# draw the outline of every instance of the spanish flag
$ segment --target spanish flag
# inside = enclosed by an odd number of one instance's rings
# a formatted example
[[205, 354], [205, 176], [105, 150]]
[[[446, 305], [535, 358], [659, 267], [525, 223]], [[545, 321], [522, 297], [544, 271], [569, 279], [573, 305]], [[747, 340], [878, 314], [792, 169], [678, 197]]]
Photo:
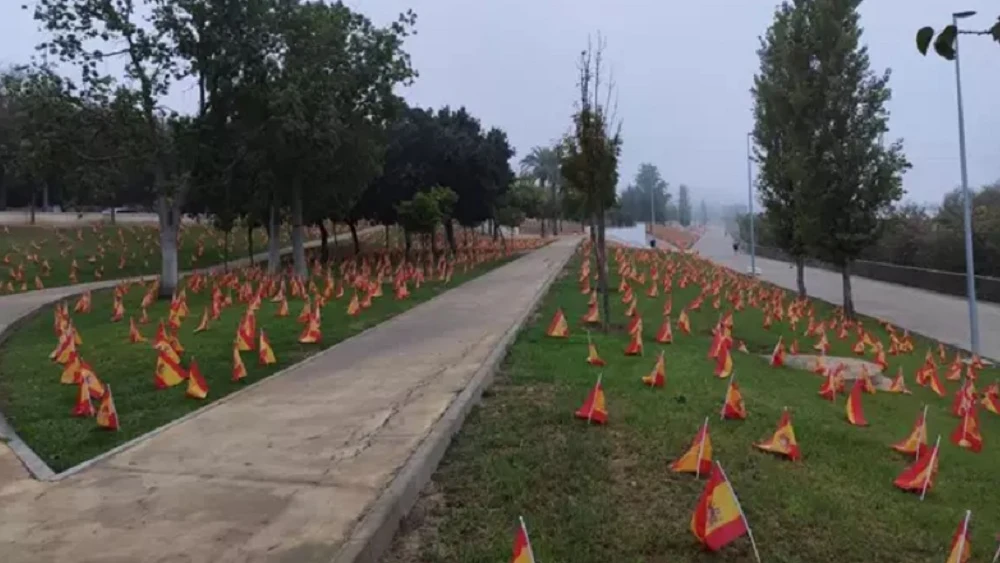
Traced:
[[662, 344], [667, 344], [672, 343], [673, 338], [669, 316], [663, 319], [664, 320], [655, 337], [655, 341]]
[[830, 401], [835, 401], [837, 390], [837, 376], [833, 370], [828, 370], [825, 381], [822, 383], [818, 394], [823, 398]]
[[242, 360], [238, 347], [234, 346], [232, 355], [233, 355], [232, 381], [237, 381], [241, 380], [247, 376], [247, 371], [245, 365]]
[[892, 393], [911, 394], [911, 392], [906, 386], [902, 367], [898, 367], [897, 374], [890, 386], [887, 392]]
[[793, 461], [801, 460], [801, 454], [792, 425], [789, 412], [786, 407], [783, 411], [777, 429], [770, 439], [753, 445], [759, 449], [784, 456]]
[[600, 318], [599, 311], [597, 301], [593, 300], [592, 302], [588, 304], [588, 310], [586, 314], [582, 317], [582, 322], [587, 323], [600, 323]]
[[933, 487], [935, 477], [938, 470], [940, 436], [932, 449], [923, 448], [922, 452], [914, 463], [903, 471], [893, 482], [896, 487], [909, 492], [919, 492], [922, 498], [925, 493]]
[[258, 357], [260, 365], [271, 365], [277, 362], [275, 355], [263, 329], [260, 329]]
[[736, 496], [720, 465], [717, 461], [712, 469], [709, 479], [692, 515], [690, 526], [692, 532], [709, 550], [716, 551], [743, 535], [750, 532]]
[[663, 351], [660, 351], [656, 362], [654, 368], [650, 374], [642, 377], [642, 382], [646, 385], [652, 387], [663, 387], [665, 383], [665, 364]]
[[727, 340], [722, 340], [723, 343], [716, 359], [716, 363], [714, 373], [718, 378], [727, 378], [732, 374], [733, 368], [733, 363], [732, 356], [730, 352], [731, 341]]
[[641, 330], [641, 320], [638, 327], [631, 335], [629, 343], [624, 350], [624, 354], [628, 356], [643, 355], [643, 346]]
[[772, 352], [770, 363], [771, 366], [775, 367], [779, 367], [784, 365], [785, 352], [782, 337], [779, 336], [779, 339], [777, 343]]
[[726, 391], [724, 402], [721, 412], [721, 419], [744, 419], [748, 416], [740, 390], [733, 377], [730, 381]]
[[132, 343], [140, 343], [148, 341], [141, 333], [138, 329], [135, 323], [134, 318], [130, 317], [129, 324], [129, 341]]
[[601, 382], [601, 376], [599, 376], [597, 382], [588, 395], [584, 403], [575, 413], [575, 417], [599, 424], [606, 424], [608, 415], [606, 408], [605, 396]]
[[519, 524], [518, 530], [516, 534], [513, 549], [513, 553], [511, 563], [535, 563], [535, 560], [526, 528], [523, 518], [521, 518]]
[[915, 455], [918, 459], [923, 451], [927, 450], [927, 430], [926, 421], [927, 405], [923, 410], [916, 420], [912, 429], [908, 436], [901, 441], [891, 446], [896, 451], [909, 455]]
[[591, 365], [600, 367], [606, 364], [604, 360], [599, 356], [596, 346], [590, 339], [589, 333], [588, 336], [588, 352], [587, 363]]
[[206, 399], [208, 392], [208, 386], [195, 360], [192, 359], [188, 372], [188, 384], [186, 394], [189, 397], [197, 399]]
[[689, 318], [686, 311], [682, 310], [678, 317], [677, 321], [677, 325], [680, 330], [685, 333], [689, 335], [691, 331], [690, 322]]
[[969, 524], [971, 517], [971, 510], [967, 510], [965, 517], [957, 529], [952, 540], [948, 558], [945, 563], [965, 563], [970, 559], [971, 553], [971, 546], [969, 538]]
[[182, 382], [187, 376], [184, 369], [180, 364], [178, 357], [160, 348], [158, 355], [155, 371], [154, 384], [157, 389], [162, 389], [174, 386]]
[[358, 297], [357, 291], [355, 291], [347, 307], [347, 314], [350, 316], [357, 316], [361, 310], [361, 306]]
[[670, 465], [670, 469], [675, 472], [686, 473], [695, 473], [696, 476], [707, 475], [711, 472], [713, 450], [711, 440], [708, 431], [708, 418], [706, 417], [705, 421], [691, 444], [684, 454]]
[[198, 325], [193, 332], [198, 333], [207, 330], [209, 326], [209, 322], [210, 318], [209, 308], [206, 306], [203, 310], [203, 314]]
[[962, 418], [961, 422], [951, 435], [951, 442], [958, 446], [969, 450], [975, 453], [979, 453], [982, 449], [983, 441], [979, 428], [978, 414], [974, 408], [968, 410]]
[[868, 426], [868, 423], [864, 416], [861, 400], [861, 396], [864, 386], [863, 379], [857, 378], [853, 385], [848, 399], [845, 404], [846, 417], [849, 423], [856, 426]]
[[672, 312], [672, 296], [668, 295], [665, 301], [663, 309], [663, 317], [669, 317]]
[[287, 317], [289, 314], [289, 309], [287, 300], [283, 296], [280, 300], [278, 308], [275, 314], [276, 317]]
[[981, 402], [985, 409], [995, 414], [1000, 414], [1000, 385], [993, 383], [985, 391], [983, 400]]
[[559, 308], [554, 315], [546, 331], [546, 336], [557, 338], [565, 338], [569, 335], [568, 324], [561, 308]]
[[78, 417], [90, 417], [95, 415], [95, 411], [91, 399], [90, 391], [88, 386], [85, 381], [80, 381], [78, 385], [78, 391], [76, 403], [72, 412], [72, 415]]
[[106, 384], [104, 394], [100, 402], [96, 416], [96, 420], [99, 427], [115, 431], [119, 430], [119, 422], [117, 413], [112, 396], [110, 386]]
[[248, 310], [241, 320], [237, 330], [236, 342], [240, 351], [251, 351], [255, 349], [254, 337], [256, 334], [255, 314]]

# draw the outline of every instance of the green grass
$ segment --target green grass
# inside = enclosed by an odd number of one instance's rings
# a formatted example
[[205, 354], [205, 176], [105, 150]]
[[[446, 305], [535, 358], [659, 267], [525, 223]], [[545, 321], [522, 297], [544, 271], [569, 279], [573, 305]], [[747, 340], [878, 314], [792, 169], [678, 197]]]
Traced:
[[[60, 367], [47, 359], [55, 345], [51, 306], [16, 331], [0, 349], [0, 409], [21, 438], [54, 470], [61, 471], [97, 455], [291, 365], [319, 351], [375, 325], [507, 261], [505, 257], [464, 271], [459, 265], [449, 285], [430, 280], [417, 290], [410, 284], [411, 298], [400, 302], [393, 297], [391, 284], [385, 285], [385, 296], [373, 300], [373, 306], [354, 318], [345, 313], [351, 290], [340, 299], [329, 302], [322, 312], [322, 344], [304, 345], [297, 342], [302, 327], [295, 320], [304, 303], [299, 299], [289, 299], [290, 317], [276, 318], [278, 304], [265, 301], [257, 314], [257, 326], [265, 330], [278, 358], [276, 366], [258, 367], [256, 352], [242, 353], [249, 375], [241, 382], [231, 382], [232, 344], [238, 322], [247, 307], [236, 300], [206, 332], [193, 334], [204, 308], [210, 303], [210, 290], [197, 294], [187, 290], [190, 313], [178, 335], [185, 348], [184, 363], [195, 357], [210, 389], [207, 402], [185, 397], [186, 382], [167, 390], [156, 390], [153, 385], [156, 354], [148, 344], [128, 344], [129, 319], [111, 324], [112, 294], [108, 291], [94, 293], [92, 313], [73, 315], [73, 321], [83, 339], [81, 356], [92, 365], [99, 379], [111, 385], [121, 424], [120, 432], [100, 431], [92, 419], [75, 418], [70, 415], [76, 396], [76, 386], [59, 384]], [[167, 318], [168, 301], [158, 302], [149, 309], [150, 324], [139, 327], [151, 343], [158, 320]], [[136, 284], [123, 299], [128, 315], [138, 318], [144, 289]]]
[[[71, 285], [70, 272], [73, 260], [77, 263], [77, 283], [84, 283], [104, 279], [118, 279], [158, 273], [160, 269], [160, 253], [159, 230], [156, 225], [114, 225], [101, 223], [76, 227], [16, 226], [0, 227], [0, 295], [10, 292], [7, 287], [8, 280], [15, 292], [21, 292], [22, 282], [12, 279], [12, 273], [23, 264], [25, 291], [35, 290], [34, 280], [37, 275], [45, 287]], [[180, 270], [191, 270], [223, 263], [226, 258], [226, 240], [222, 233], [206, 225], [186, 225], [181, 232], [178, 249]], [[228, 242], [228, 260], [247, 257], [250, 244], [245, 229], [237, 229], [230, 234]], [[266, 252], [267, 236], [263, 228], [254, 231], [253, 249], [255, 253]], [[290, 234], [286, 228], [279, 233], [282, 247], [290, 245]], [[308, 229], [307, 236], [315, 239], [319, 234], [313, 229]], [[42, 265], [46, 260], [49, 267], [47, 272]], [[124, 256], [124, 265], [119, 261]]]
[[[466, 421], [385, 561], [484, 563], [509, 560], [518, 515], [524, 515], [538, 562], [600, 562], [753, 561], [750, 543], [744, 536], [717, 554], [705, 553], [689, 530], [690, 516], [705, 483], [691, 475], [671, 473], [667, 465], [682, 454], [707, 415], [715, 451], [741, 500], [764, 561], [912, 562], [946, 560], [951, 538], [966, 509], [972, 509], [973, 560], [988, 560], [995, 548], [994, 535], [1000, 527], [1000, 491], [994, 481], [1000, 464], [1000, 416], [981, 410], [985, 449], [978, 455], [952, 445], [947, 438], [960, 421], [947, 411], [952, 397], [940, 398], [915, 384], [913, 374], [929, 343], [918, 337], [914, 354], [889, 358], [889, 374], [902, 365], [913, 395], [863, 395], [864, 410], [871, 426], [859, 429], [846, 423], [843, 399], [832, 404], [816, 396], [822, 379], [808, 372], [772, 368], [758, 356], [734, 353], [734, 364], [750, 416], [744, 421], [719, 421], [719, 412], [727, 382], [713, 377], [713, 365], [707, 358], [711, 327], [719, 316], [707, 298], [700, 312], [691, 313], [693, 335], [675, 334], [675, 344], [661, 346], [651, 342], [662, 318], [663, 297], [649, 298], [636, 288], [647, 347], [645, 357], [624, 357], [625, 334], [593, 335], [608, 366], [601, 369], [586, 365], [586, 335], [579, 322], [587, 305], [576, 284], [579, 261], [573, 262], [545, 299], [534, 321], [521, 332], [493, 386]], [[923, 404], [929, 403], [929, 436], [943, 435], [938, 483], [924, 501], [894, 488], [893, 481], [910, 461], [888, 447], [906, 436]], [[790, 407], [804, 460], [795, 464], [754, 449], [751, 444], [771, 435], [784, 406]], [[793, 334], [783, 322], [762, 330], [762, 312], [749, 308], [735, 316], [734, 338], [746, 341], [751, 351], [769, 351], [781, 333], [788, 343]], [[602, 371], [611, 422], [606, 426], [589, 426], [572, 416]], [[666, 352], [667, 385], [653, 390], [640, 384], [661, 348]], [[543, 333], [557, 307], [562, 307], [572, 325], [569, 340], [549, 339]], [[700, 290], [696, 284], [680, 290], [674, 283], [674, 317]], [[849, 355], [854, 336], [842, 342], [830, 332], [834, 355]], [[623, 322], [624, 304], [612, 293], [613, 320]], [[870, 318], [864, 324], [888, 345], [887, 333]], [[979, 390], [997, 378], [996, 369], [981, 372]], [[672, 254], [669, 259], [708, 268], [700, 259]], [[815, 303], [818, 318], [832, 314], [829, 304]], [[814, 340], [803, 338], [804, 322], [797, 331], [804, 352]], [[945, 381], [950, 395], [959, 384]]]

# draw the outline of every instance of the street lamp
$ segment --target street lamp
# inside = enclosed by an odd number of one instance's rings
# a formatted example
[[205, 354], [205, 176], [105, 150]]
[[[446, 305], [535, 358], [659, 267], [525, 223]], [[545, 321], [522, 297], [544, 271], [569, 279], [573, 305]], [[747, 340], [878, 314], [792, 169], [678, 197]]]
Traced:
[[975, 10], [953, 13], [953, 24], [956, 30], [954, 54], [956, 79], [961, 177], [963, 196], [964, 230], [967, 286], [967, 296], [969, 315], [971, 348], [974, 354], [979, 354], [979, 336], [975, 286], [975, 278], [972, 231], [971, 204], [971, 196], [968, 185], [963, 104], [962, 96], [958, 39], [958, 20], [970, 17], [976, 14]]
[[751, 142], [752, 132], [748, 132], [746, 137], [747, 153], [747, 172], [748, 192], [750, 231], [750, 271], [752, 276], [756, 276], [755, 259], [755, 240], [754, 225], [755, 221], [754, 212], [751, 167]]

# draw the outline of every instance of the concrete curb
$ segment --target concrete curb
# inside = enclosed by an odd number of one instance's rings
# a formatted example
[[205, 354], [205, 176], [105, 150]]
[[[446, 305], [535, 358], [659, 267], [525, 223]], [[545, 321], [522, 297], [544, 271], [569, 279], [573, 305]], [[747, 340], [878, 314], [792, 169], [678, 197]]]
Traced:
[[478, 403], [483, 391], [492, 384], [496, 372], [516, 336], [576, 251], [578, 245], [558, 264], [544, 281], [521, 317], [506, 331], [481, 367], [475, 373], [466, 387], [451, 403], [448, 408], [389, 484], [362, 517], [333, 558], [333, 563], [376, 563], [391, 545], [401, 521], [412, 508], [424, 486], [428, 483], [447, 450], [453, 436], [457, 433], [473, 406]]
[[[263, 382], [280, 375], [289, 369], [310, 361], [323, 354], [319, 353], [229, 395], [118, 446], [110, 450], [59, 473], [52, 470], [19, 436], [0, 412], [0, 437], [17, 456], [32, 477], [41, 481], [58, 481], [89, 467], [113, 454], [120, 452], [156, 435], [169, 428], [250, 389]], [[47, 298], [0, 328], [0, 346], [25, 323], [30, 321], [57, 302], [77, 297], [87, 291], [107, 290], [124, 281], [149, 281], [159, 276], [147, 275], [139, 277], [88, 283], [77, 286], [65, 286], [68, 292]], [[212, 273], [229, 267], [238, 268], [250, 263], [250, 258], [242, 258], [230, 262], [226, 265], [217, 265], [185, 272], [181, 272], [181, 276], [196, 273]], [[307, 250], [320, 246], [320, 241], [310, 241], [304, 245]], [[254, 262], [261, 261], [267, 258], [267, 252], [254, 254]], [[281, 257], [292, 253], [291, 246], [279, 250]], [[336, 345], [326, 349], [335, 349]]]

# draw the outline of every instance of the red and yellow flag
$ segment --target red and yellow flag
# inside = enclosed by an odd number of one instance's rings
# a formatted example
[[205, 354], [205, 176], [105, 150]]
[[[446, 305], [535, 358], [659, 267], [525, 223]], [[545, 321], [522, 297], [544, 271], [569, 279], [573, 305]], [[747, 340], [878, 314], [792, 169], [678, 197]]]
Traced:
[[926, 417], [927, 407], [925, 406], [923, 410], [917, 418], [911, 431], [908, 436], [901, 441], [891, 446], [896, 451], [909, 455], [913, 455], [919, 458], [923, 451], [927, 450], [927, 436]]
[[193, 332], [198, 333], [206, 330], [209, 328], [210, 314], [209, 308], [207, 306], [203, 309], [203, 313], [200, 319], [199, 323]]
[[569, 334], [568, 324], [561, 308], [559, 308], [554, 315], [546, 331], [546, 336], [557, 338], [566, 338]]
[[208, 393], [208, 386], [195, 360], [193, 358], [188, 370], [188, 384], [186, 394], [189, 397], [201, 400], [206, 398]]
[[185, 371], [176, 355], [161, 348], [158, 352], [157, 361], [155, 371], [154, 384], [157, 389], [162, 389], [175, 386], [181, 383], [187, 376]]
[[713, 467], [708, 481], [692, 516], [690, 524], [691, 531], [709, 550], [716, 551], [743, 535], [749, 532], [734, 491], [717, 462]]
[[932, 449], [923, 448], [921, 453], [913, 464], [906, 468], [894, 481], [894, 485], [903, 490], [923, 494], [932, 488], [938, 469], [938, 460], [939, 441]]
[[784, 456], [794, 461], [801, 459], [801, 454], [792, 425], [789, 412], [787, 408], [783, 411], [776, 430], [770, 439], [755, 444], [753, 445], [759, 449]]
[[233, 354], [232, 381], [239, 381], [247, 376], [247, 370], [241, 357], [238, 347], [234, 346], [232, 356]]
[[599, 355], [595, 344], [591, 340], [588, 343], [588, 352], [587, 363], [591, 365], [600, 367], [606, 365], [606, 363]]
[[856, 426], [867, 426], [868, 424], [863, 412], [861, 398], [864, 387], [864, 383], [861, 377], [855, 380], [845, 406], [846, 416], [849, 423]]
[[135, 322], [134, 318], [130, 317], [129, 322], [129, 343], [142, 343], [147, 341], [146, 337], [143, 336], [139, 330]]
[[652, 387], [663, 387], [665, 384], [665, 363], [663, 351], [660, 351], [653, 369], [650, 374], [642, 377], [642, 382], [646, 385]]
[[682, 310], [678, 317], [677, 322], [678, 329], [684, 333], [689, 335], [691, 332], [690, 321], [686, 311]]
[[576, 417], [593, 423], [604, 424], [607, 422], [608, 414], [606, 407], [605, 396], [601, 382], [600, 376], [588, 395], [584, 403], [575, 413]]
[[886, 391], [890, 393], [907, 394], [911, 394], [911, 391], [906, 387], [904, 375], [901, 367], [898, 367], [897, 374], [890, 386]]
[[78, 385], [78, 391], [76, 403], [72, 412], [72, 415], [78, 417], [90, 417], [95, 415], [95, 411], [92, 402], [89, 388], [85, 381], [81, 380]]
[[350, 316], [356, 316], [361, 312], [361, 307], [358, 296], [357, 291], [355, 291], [347, 307], [347, 314]]
[[119, 429], [119, 421], [116, 409], [114, 403], [111, 391], [110, 386], [106, 384], [104, 394], [101, 399], [96, 416], [97, 425], [101, 428], [116, 431]]
[[967, 511], [965, 517], [958, 527], [952, 539], [948, 557], [945, 563], [966, 563], [971, 558], [971, 545], [969, 537], [969, 524], [971, 517], [971, 511]]
[[727, 387], [721, 414], [723, 419], [737, 419], [741, 420], [747, 418], [747, 411], [740, 390], [733, 377]]
[[713, 450], [711, 440], [708, 431], [708, 419], [707, 417], [690, 446], [681, 457], [671, 463], [670, 468], [673, 472], [688, 473], [694, 473], [698, 476], [705, 475], [709, 475], [712, 469], [712, 462]]
[[273, 349], [270, 344], [263, 329], [260, 329], [258, 357], [260, 365], [271, 365], [277, 362]]
[[582, 322], [586, 323], [595, 324], [600, 322], [600, 316], [597, 302], [598, 301], [594, 300], [588, 304], [588, 310], [586, 314], [582, 317]]
[[731, 342], [730, 340], [723, 340], [722, 344], [716, 359], [716, 363], [714, 373], [718, 378], [727, 378], [732, 374], [733, 368], [733, 360], [730, 352]]
[[776, 367], [784, 366], [785, 352], [783, 341], [781, 336], [778, 341], [772, 352], [770, 363], [771, 366]]
[[667, 344], [672, 343], [673, 339], [671, 325], [669, 317], [665, 317], [655, 337], [656, 343]]
[[521, 519], [519, 525], [515, 538], [511, 563], [535, 563], [535, 561], [527, 531], [523, 519]]
[[318, 305], [310, 316], [310, 318], [303, 330], [298, 339], [300, 343], [310, 344], [319, 342], [322, 337]]
[[950, 438], [953, 444], [976, 453], [982, 452], [983, 441], [979, 426], [978, 412], [973, 407], [966, 412], [957, 428], [953, 432]]
[[638, 329], [631, 334], [629, 343], [624, 350], [624, 354], [628, 356], [643, 355], [643, 344], [641, 330], [641, 321]]

